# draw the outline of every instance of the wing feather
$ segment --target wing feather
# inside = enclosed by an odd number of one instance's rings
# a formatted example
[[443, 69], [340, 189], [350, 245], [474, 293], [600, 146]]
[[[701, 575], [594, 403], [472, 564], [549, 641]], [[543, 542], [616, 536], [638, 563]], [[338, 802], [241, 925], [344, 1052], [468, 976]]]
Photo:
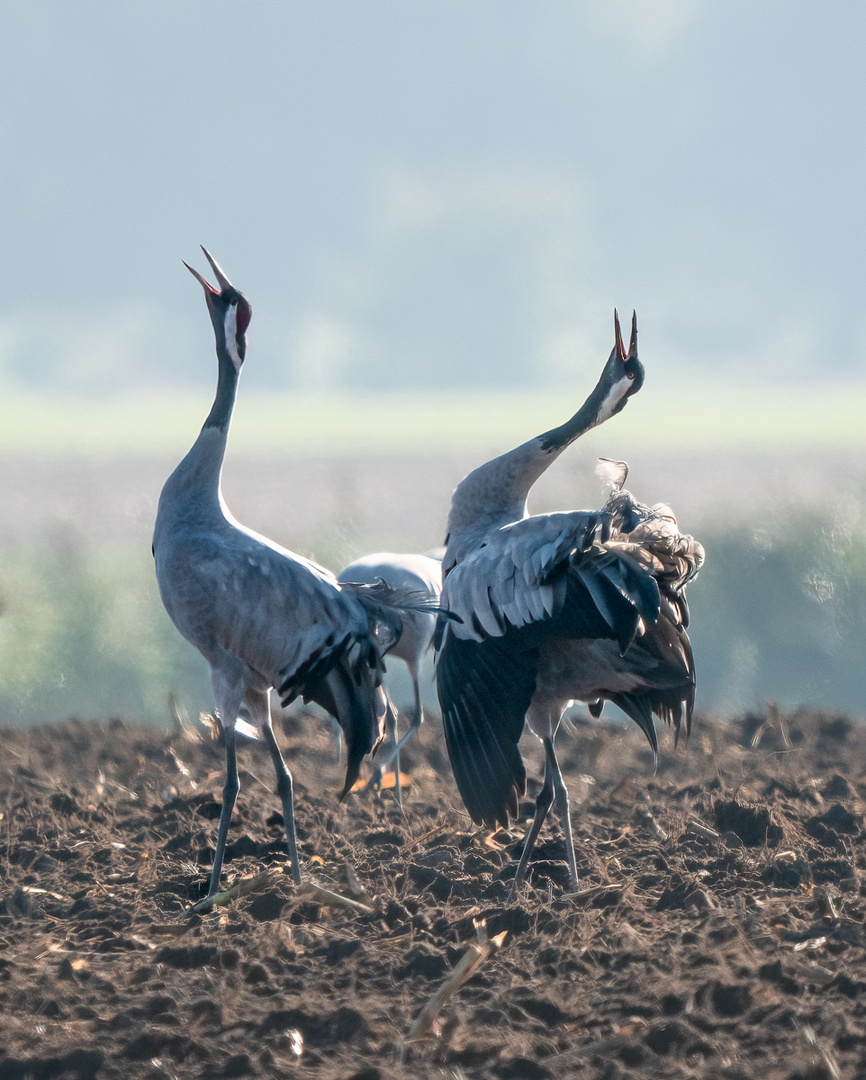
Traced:
[[535, 694], [544, 709], [583, 695], [597, 717], [605, 699], [613, 702], [642, 728], [655, 757], [659, 751], [653, 715], [676, 728], [690, 727], [694, 700], [694, 663], [687, 631], [689, 615], [684, 589], [704, 563], [703, 547], [680, 532], [669, 506], [646, 507], [621, 488], [628, 469], [616, 462], [610, 497], [602, 513], [545, 514], [520, 520], [485, 534], [482, 543], [453, 564], [444, 582], [442, 605], [463, 621], [439, 625], [437, 679], [448, 751], [461, 795], [474, 821], [505, 825], [526, 782], [518, 745], [526, 714]]
[[442, 649], [437, 662], [437, 683], [448, 752], [460, 794], [473, 820], [490, 826], [507, 825], [509, 812], [516, 813], [517, 796], [525, 791], [526, 774], [518, 748], [526, 712], [535, 689], [536, 650], [509, 637], [494, 637], [481, 642], [451, 637]]

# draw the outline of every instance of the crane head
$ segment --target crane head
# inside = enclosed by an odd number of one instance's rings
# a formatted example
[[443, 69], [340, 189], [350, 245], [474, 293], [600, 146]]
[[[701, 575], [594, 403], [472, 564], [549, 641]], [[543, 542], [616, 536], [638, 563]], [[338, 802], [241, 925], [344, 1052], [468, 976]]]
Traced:
[[216, 277], [220, 288], [216, 288], [186, 262], [183, 263], [203, 287], [217, 342], [217, 348], [224, 346], [235, 367], [239, 370], [244, 360], [246, 348], [246, 333], [251, 317], [251, 307], [245, 296], [233, 286], [219, 265], [207, 250], [202, 246], [203, 251]]
[[630, 341], [628, 351], [624, 347], [618, 314], [615, 308], [614, 313], [615, 343], [603, 373], [597, 389], [603, 392], [597, 423], [603, 422], [623, 409], [628, 398], [640, 389], [644, 380], [644, 369], [638, 357], [636, 312], [633, 312]]

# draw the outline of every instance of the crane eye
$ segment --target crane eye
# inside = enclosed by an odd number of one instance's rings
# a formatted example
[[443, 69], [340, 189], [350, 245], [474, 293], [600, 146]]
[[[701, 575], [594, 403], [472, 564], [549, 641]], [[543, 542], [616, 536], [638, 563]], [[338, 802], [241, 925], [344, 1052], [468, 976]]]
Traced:
[[633, 371], [627, 371], [626, 373], [627, 377], [630, 381], [634, 381], [635, 377], [635, 372]]

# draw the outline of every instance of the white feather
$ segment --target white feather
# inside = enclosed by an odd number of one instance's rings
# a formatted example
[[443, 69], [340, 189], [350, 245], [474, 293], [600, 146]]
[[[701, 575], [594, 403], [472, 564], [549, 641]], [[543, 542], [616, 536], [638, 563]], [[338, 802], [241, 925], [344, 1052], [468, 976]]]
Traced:
[[623, 489], [628, 475], [628, 466], [626, 462], [601, 457], [595, 467], [595, 473], [602, 484], [602, 490], [605, 498]]

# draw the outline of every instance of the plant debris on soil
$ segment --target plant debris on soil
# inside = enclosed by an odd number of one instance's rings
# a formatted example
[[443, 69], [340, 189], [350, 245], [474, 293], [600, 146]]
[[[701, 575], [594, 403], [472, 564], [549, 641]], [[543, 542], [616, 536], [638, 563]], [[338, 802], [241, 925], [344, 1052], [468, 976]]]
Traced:
[[[665, 733], [657, 774], [642, 736], [635, 726], [571, 717], [556, 744], [571, 794], [580, 884], [570, 895], [559, 823], [546, 823], [519, 900], [505, 903], [533, 802], [508, 832], [474, 828], [456, 793], [435, 717], [401, 756], [407, 774], [401, 813], [391, 790], [354, 792], [338, 804], [342, 773], [329, 723], [309, 710], [292, 710], [281, 717], [281, 740], [295, 777], [296, 819], [305, 886], [292, 886], [272, 768], [265, 746], [253, 742], [240, 747], [241, 782], [222, 881], [229, 895], [204, 917], [189, 913], [206, 888], [223, 783], [223, 751], [204, 729], [158, 731], [114, 721], [0, 729], [0, 1078], [115, 1078], [312, 1077], [337, 1080], [432, 1077], [510, 1080], [647, 1077], [812, 1080], [866, 1076], [866, 725], [843, 716], [801, 711], [785, 715], [774, 707], [731, 721], [697, 718], [691, 741], [676, 748]], [[529, 735], [523, 742], [533, 796], [540, 785], [541, 750]]]

